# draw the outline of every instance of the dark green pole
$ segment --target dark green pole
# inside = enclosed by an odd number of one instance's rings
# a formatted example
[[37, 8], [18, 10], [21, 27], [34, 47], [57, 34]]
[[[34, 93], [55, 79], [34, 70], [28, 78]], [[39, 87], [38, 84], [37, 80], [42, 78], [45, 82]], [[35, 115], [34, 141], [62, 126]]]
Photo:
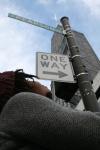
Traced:
[[65, 35], [67, 39], [68, 44], [71, 55], [71, 58], [73, 67], [77, 81], [79, 88], [79, 89], [81, 93], [84, 105], [86, 110], [89, 110], [93, 112], [98, 112], [100, 111], [96, 96], [93, 90], [93, 88], [91, 84], [91, 82], [88, 75], [88, 72], [87, 72], [85, 67], [82, 61], [80, 54], [79, 49], [76, 44], [69, 22], [69, 18], [67, 17], [62, 17], [61, 20], [61, 22], [65, 31], [66, 31], [66, 35]]

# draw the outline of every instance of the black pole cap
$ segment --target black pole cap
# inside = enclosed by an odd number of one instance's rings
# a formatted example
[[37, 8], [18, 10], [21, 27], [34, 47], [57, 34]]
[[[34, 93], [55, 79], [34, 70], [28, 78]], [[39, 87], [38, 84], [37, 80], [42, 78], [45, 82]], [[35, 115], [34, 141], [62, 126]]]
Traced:
[[61, 23], [64, 19], [69, 20], [69, 18], [65, 16], [61, 18], [60, 21]]

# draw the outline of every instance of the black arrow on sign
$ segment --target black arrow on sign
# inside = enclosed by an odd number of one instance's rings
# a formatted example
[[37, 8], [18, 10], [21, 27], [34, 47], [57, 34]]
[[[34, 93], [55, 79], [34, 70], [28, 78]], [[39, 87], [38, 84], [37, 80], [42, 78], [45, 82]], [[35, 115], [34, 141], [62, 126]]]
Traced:
[[43, 71], [43, 74], [54, 75], [58, 75], [60, 79], [61, 78], [65, 76], [69, 76], [63, 72], [60, 71], [56, 72]]

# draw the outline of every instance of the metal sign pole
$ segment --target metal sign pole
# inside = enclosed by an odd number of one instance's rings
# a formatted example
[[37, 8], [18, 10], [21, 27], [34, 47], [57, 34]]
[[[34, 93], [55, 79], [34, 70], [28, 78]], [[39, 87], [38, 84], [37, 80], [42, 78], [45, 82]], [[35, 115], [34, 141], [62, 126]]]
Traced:
[[71, 58], [73, 67], [78, 84], [83, 100], [84, 106], [85, 104], [85, 109], [88, 110], [92, 111], [93, 112], [98, 112], [100, 111], [99, 106], [97, 101], [96, 96], [94, 92], [92, 87], [91, 82], [89, 79], [88, 72], [87, 72], [85, 67], [81, 59], [80, 53], [79, 52], [79, 48], [77, 46], [72, 32], [71, 29], [69, 22], [69, 18], [67, 17], [62, 17], [61, 20], [61, 22], [65, 31], [66, 31], [66, 35], [65, 35], [67, 39], [69, 48], [71, 54]]

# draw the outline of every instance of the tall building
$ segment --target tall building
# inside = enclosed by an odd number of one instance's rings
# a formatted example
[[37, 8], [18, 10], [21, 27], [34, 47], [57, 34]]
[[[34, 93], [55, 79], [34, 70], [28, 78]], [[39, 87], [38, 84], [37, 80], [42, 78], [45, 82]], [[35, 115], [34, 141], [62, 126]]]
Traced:
[[[92, 81], [100, 70], [100, 61], [96, 55], [93, 49], [86, 38], [84, 34], [76, 31], [73, 31], [73, 33], [76, 43], [80, 50], [80, 54], [82, 58], [83, 63], [86, 67], [87, 72], [88, 71], [91, 82]], [[63, 35], [56, 33], [55, 32], [51, 40], [51, 52], [53, 53], [57, 53], [70, 55], [70, 51], [69, 51], [67, 42]], [[77, 105], [79, 101], [81, 96], [80, 97], [80, 93], [77, 89], [77, 91], [71, 99], [72, 105], [73, 103], [75, 107]], [[59, 28], [60, 28], [60, 26], [56, 27]], [[98, 84], [100, 84], [99, 82]]]

